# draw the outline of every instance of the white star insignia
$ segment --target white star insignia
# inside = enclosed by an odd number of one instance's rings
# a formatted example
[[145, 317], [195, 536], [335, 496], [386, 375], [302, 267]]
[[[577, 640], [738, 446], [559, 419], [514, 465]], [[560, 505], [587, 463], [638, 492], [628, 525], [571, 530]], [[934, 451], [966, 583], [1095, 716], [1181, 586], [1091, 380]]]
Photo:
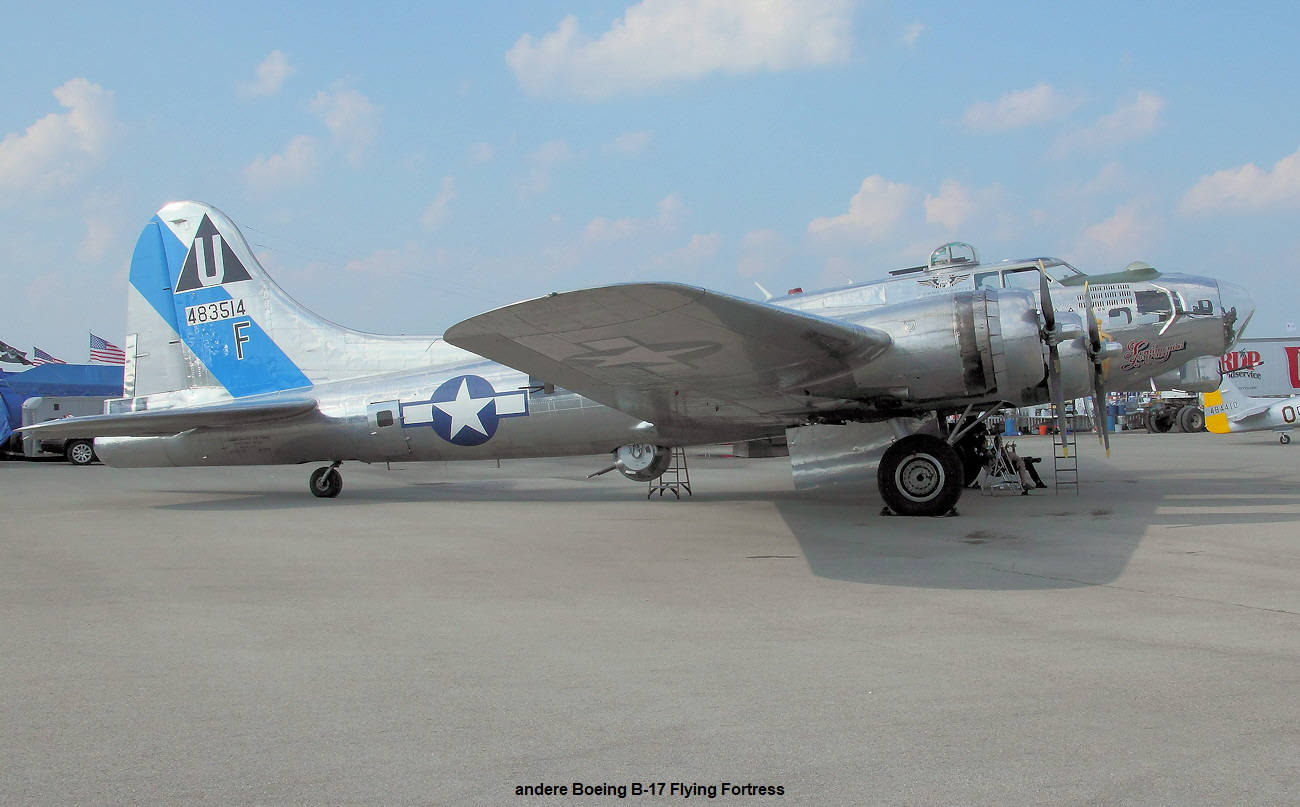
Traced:
[[470, 428], [487, 437], [488, 433], [479, 416], [483, 409], [494, 401], [493, 397], [481, 398], [472, 398], [468, 389], [468, 381], [463, 379], [455, 399], [450, 401], [432, 402], [433, 406], [450, 416], [451, 420], [449, 439], [453, 439], [465, 428]]

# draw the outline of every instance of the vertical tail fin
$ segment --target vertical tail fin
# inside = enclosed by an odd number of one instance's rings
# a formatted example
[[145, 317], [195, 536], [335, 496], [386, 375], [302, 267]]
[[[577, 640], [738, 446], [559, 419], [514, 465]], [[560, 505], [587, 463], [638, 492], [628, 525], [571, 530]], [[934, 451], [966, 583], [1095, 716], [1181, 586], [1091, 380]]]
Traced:
[[220, 388], [234, 397], [310, 386], [311, 381], [275, 339], [270, 325], [285, 315], [292, 316], [299, 307], [264, 273], [232, 221], [215, 208], [191, 201], [166, 205], [143, 229], [131, 261], [128, 312], [128, 397], [196, 388]]
[[1244, 413], [1249, 407], [1251, 400], [1238, 389], [1229, 374], [1224, 374], [1219, 389], [1203, 395], [1206, 430], [1214, 433], [1225, 434], [1232, 430], [1228, 415]]
[[126, 398], [185, 391], [187, 399], [231, 396], [236, 398], [293, 389], [370, 374], [433, 366], [443, 361], [462, 360], [466, 353], [447, 345], [437, 336], [378, 336], [341, 327], [302, 307], [269, 277], [232, 220], [215, 208], [199, 202], [176, 202], [163, 207], [146, 226], [137, 243], [130, 268], [126, 348]]

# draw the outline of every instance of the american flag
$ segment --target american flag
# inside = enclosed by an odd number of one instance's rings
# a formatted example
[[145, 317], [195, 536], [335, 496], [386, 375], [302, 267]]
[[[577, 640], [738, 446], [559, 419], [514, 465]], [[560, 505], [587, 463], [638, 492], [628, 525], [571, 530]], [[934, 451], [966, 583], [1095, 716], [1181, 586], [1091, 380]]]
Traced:
[[96, 363], [125, 365], [125, 353], [123, 349], [92, 333], [90, 333], [90, 363]]
[[50, 363], [65, 364], [64, 360], [57, 358], [46, 352], [38, 347], [33, 347], [32, 365], [41, 365]]

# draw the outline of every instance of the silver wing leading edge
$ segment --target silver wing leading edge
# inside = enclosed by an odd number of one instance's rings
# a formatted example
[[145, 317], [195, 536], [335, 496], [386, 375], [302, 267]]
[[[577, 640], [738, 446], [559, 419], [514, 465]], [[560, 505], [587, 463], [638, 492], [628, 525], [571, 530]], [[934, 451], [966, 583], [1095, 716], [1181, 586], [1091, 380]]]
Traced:
[[507, 306], [468, 319], [452, 327], [443, 337], [448, 342], [654, 424], [661, 432], [690, 431], [719, 426], [759, 425], [780, 427], [820, 410], [837, 408], [856, 395], [853, 373], [892, 344], [888, 333], [685, 285], [669, 283], [642, 283], [610, 286], [556, 294]]

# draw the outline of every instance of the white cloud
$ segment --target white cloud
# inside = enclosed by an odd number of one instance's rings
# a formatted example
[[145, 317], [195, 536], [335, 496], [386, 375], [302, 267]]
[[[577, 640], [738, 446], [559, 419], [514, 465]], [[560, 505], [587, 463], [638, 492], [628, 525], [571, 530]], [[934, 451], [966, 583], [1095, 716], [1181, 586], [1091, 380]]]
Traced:
[[451, 176], [446, 176], [442, 179], [439, 191], [430, 205], [426, 208], [421, 217], [421, 223], [426, 229], [433, 230], [439, 228], [446, 220], [449, 214], [450, 203], [454, 200], [457, 192], [454, 180]]
[[[1139, 198], [1120, 205], [1111, 217], [1087, 229], [1084, 234], [1085, 239], [1103, 246], [1102, 263], [1115, 264], [1133, 260], [1133, 256], [1143, 253], [1151, 247], [1155, 237], [1163, 226], [1159, 216], [1154, 212], [1152, 200], [1148, 198]], [[1096, 251], [1082, 247], [1087, 252]]]
[[924, 202], [926, 222], [938, 223], [950, 229], [956, 229], [966, 222], [977, 209], [976, 203], [972, 197], [971, 191], [959, 182], [950, 179], [943, 182], [938, 195], [927, 194]]
[[250, 187], [260, 192], [276, 191], [300, 185], [314, 177], [318, 164], [318, 150], [315, 138], [308, 135], [299, 135], [289, 142], [284, 152], [267, 158], [259, 157], [243, 169], [243, 177]]
[[603, 145], [602, 149], [609, 153], [621, 154], [627, 156], [633, 156], [643, 153], [649, 145], [653, 138], [652, 131], [637, 131], [622, 133], [612, 141]]
[[1057, 141], [1053, 149], [1053, 154], [1058, 157], [1078, 150], [1103, 150], [1147, 136], [1158, 127], [1161, 114], [1166, 104], [1165, 99], [1151, 93], [1142, 92], [1132, 101], [1126, 104], [1117, 104], [1115, 111], [1098, 119], [1096, 123], [1082, 129], [1062, 135]]
[[858, 191], [850, 200], [848, 211], [840, 216], [816, 218], [808, 226], [809, 235], [815, 237], [828, 237], [843, 236], [851, 239], [872, 242], [881, 242], [888, 238], [903, 219], [909, 208], [914, 205], [920, 193], [908, 184], [890, 182], [877, 174], [864, 179]]
[[565, 17], [554, 31], [539, 38], [523, 34], [506, 55], [506, 61], [522, 85], [531, 93], [573, 96], [593, 100], [624, 93], [644, 91], [677, 81], [696, 79], [717, 72], [740, 74], [844, 63], [851, 53], [851, 0], [677, 0], [641, 0], [596, 40], [581, 32], [576, 16]]
[[737, 263], [737, 271], [740, 276], [747, 278], [766, 273], [782, 268], [790, 258], [792, 251], [778, 232], [770, 229], [759, 229], [747, 233], [741, 240], [742, 253]]
[[495, 155], [495, 151], [491, 145], [485, 142], [478, 142], [471, 145], [469, 152], [469, 157], [472, 162], [477, 163], [485, 163], [493, 159]]
[[25, 193], [47, 193], [59, 188], [72, 185], [100, 163], [120, 125], [116, 119], [113, 93], [83, 78], [74, 78], [52, 92], [66, 113], [51, 113], [30, 125], [23, 134], [11, 133], [0, 142], [0, 196]]
[[1004, 132], [1065, 117], [1079, 105], [1081, 99], [1065, 97], [1046, 82], [1042, 82], [1031, 88], [1007, 93], [995, 102], [977, 102], [966, 109], [963, 115], [963, 123], [970, 130], [980, 132]]
[[77, 258], [88, 262], [101, 260], [108, 252], [109, 248], [117, 245], [119, 230], [115, 225], [102, 216], [92, 216], [86, 222], [85, 235], [77, 251]]
[[899, 41], [903, 44], [909, 46], [914, 46], [926, 29], [925, 23], [914, 23], [905, 26]]
[[658, 216], [643, 219], [627, 218], [611, 221], [602, 217], [595, 218], [589, 222], [584, 231], [584, 240], [589, 244], [623, 240], [654, 232], [660, 232], [672, 229], [679, 220], [684, 209], [679, 197], [675, 193], [657, 203]]
[[319, 91], [311, 103], [311, 111], [318, 116], [330, 132], [335, 143], [344, 150], [353, 162], [359, 161], [369, 147], [378, 137], [384, 107], [374, 104], [362, 94], [351, 88], [340, 88], [331, 92]]
[[1278, 207], [1294, 207], [1300, 204], [1300, 149], [1276, 162], [1271, 170], [1264, 171], [1252, 163], [1233, 169], [1221, 170], [1200, 179], [1182, 198], [1180, 208], [1184, 213], [1195, 215], [1221, 211], [1247, 212], [1262, 211]]
[[256, 67], [256, 78], [252, 81], [238, 83], [236, 89], [239, 98], [269, 97], [278, 93], [286, 79], [296, 71], [290, 64], [286, 55], [281, 50], [274, 50]]
[[716, 256], [723, 242], [721, 234], [716, 232], [705, 234], [694, 234], [685, 246], [667, 253], [662, 262], [676, 264], [698, 264], [708, 261]]

